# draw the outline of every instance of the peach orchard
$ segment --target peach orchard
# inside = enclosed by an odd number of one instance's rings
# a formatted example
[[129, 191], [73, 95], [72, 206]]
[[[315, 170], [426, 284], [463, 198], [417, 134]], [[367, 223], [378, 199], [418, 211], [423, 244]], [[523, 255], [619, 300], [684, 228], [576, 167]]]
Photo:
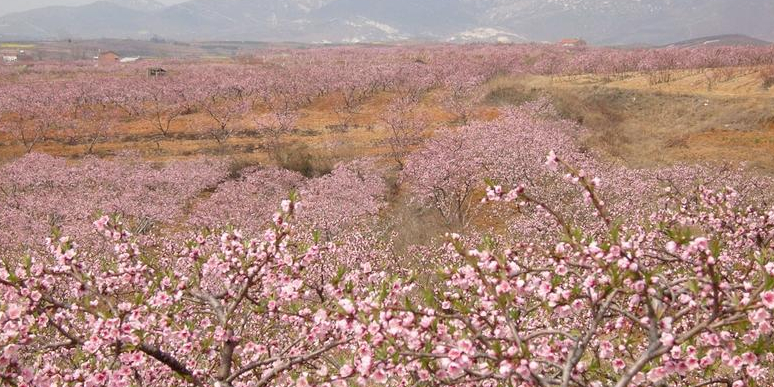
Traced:
[[[774, 212], [771, 180], [738, 167], [687, 164], [640, 171], [615, 164], [580, 143], [585, 127], [562, 118], [547, 98], [501, 110], [494, 121], [476, 120], [471, 112], [482, 97], [477, 86], [501, 73], [581, 74], [600, 73], [622, 76], [629, 72], [772, 65], [771, 48], [619, 50], [532, 46], [320, 49], [276, 52], [276, 66], [169, 63], [175, 71], [168, 79], [146, 79], [132, 66], [109, 70], [51, 64], [26, 71], [0, 69], [17, 81], [0, 82], [2, 128], [29, 153], [0, 167], [0, 326], [0, 382], [10, 386], [429, 386], [768, 386], [774, 383]], [[143, 120], [162, 137], [169, 136], [170, 123], [193, 108], [212, 119], [201, 135], [221, 144], [234, 134], [236, 120], [250, 116], [270, 153], [282, 146], [283, 137], [297, 129], [296, 112], [322, 95], [336, 95], [336, 114], [346, 128], [366, 98], [387, 90], [397, 95], [381, 118], [390, 133], [388, 156], [342, 161], [327, 175], [311, 176], [273, 166], [249, 167], [232, 174], [223, 159], [176, 160], [160, 167], [129, 152], [108, 159], [86, 156], [76, 162], [35, 152], [37, 146], [64, 132], [91, 153], [93, 145], [110, 137], [113, 122], [130, 117]], [[397, 193], [410, 196], [408, 205], [430, 211], [446, 230], [430, 241], [403, 248], [397, 246], [404, 225], [394, 214]], [[415, 105], [431, 90], [440, 90], [454, 122], [427, 135]], [[479, 226], [493, 220], [506, 226], [495, 229]]]

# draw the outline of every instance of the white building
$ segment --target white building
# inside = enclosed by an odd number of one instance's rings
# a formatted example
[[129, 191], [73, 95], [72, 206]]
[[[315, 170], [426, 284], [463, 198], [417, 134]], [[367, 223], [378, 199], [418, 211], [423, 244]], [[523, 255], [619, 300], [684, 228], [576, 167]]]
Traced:
[[14, 55], [8, 55], [6, 56], [2, 56], [2, 61], [6, 63], [10, 63], [15, 62], [18, 60], [18, 57]]

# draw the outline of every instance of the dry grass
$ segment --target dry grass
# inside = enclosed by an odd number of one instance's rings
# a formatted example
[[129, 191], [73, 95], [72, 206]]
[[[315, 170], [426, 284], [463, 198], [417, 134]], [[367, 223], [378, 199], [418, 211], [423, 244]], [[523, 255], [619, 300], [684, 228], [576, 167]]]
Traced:
[[774, 65], [768, 66], [761, 69], [759, 73], [760, 78], [762, 82], [762, 86], [764, 89], [771, 90], [774, 85]]
[[[612, 78], [603, 76], [591, 75], [549, 78], [541, 76], [537, 84], [548, 85], [558, 87], [601, 86], [619, 89], [657, 91], [670, 94], [699, 95], [709, 97], [753, 97], [774, 97], [774, 90], [768, 90], [762, 87], [761, 72], [765, 72], [768, 68], [723, 68], [719, 69], [687, 70], [677, 70], [669, 72], [669, 82], [651, 83], [652, 74], [638, 73], [622, 74]], [[709, 90], [707, 86], [709, 78], [716, 84]]]
[[[555, 78], [531, 76], [515, 78], [498, 78], [488, 84], [490, 92], [487, 102], [493, 105], [516, 104], [545, 95], [552, 98], [563, 116], [581, 123], [591, 130], [586, 139], [587, 145], [633, 167], [650, 167], [658, 165], [702, 161], [747, 161], [751, 166], [768, 173], [774, 173], [774, 160], [771, 143], [774, 139], [771, 128], [774, 117], [774, 90], [766, 90], [758, 69], [728, 69], [699, 71], [675, 71], [669, 82], [651, 84], [648, 74], [629, 74], [614, 80], [606, 77], [586, 76]], [[706, 80], [709, 71], [713, 71], [714, 85], [708, 89]]]
[[[694, 71], [675, 71], [663, 78], [669, 81], [653, 83], [649, 74], [624, 74], [613, 77], [594, 76], [552, 77], [528, 76], [495, 78], [485, 85], [488, 96], [475, 114], [478, 119], [495, 119], [502, 105], [517, 105], [544, 95], [551, 97], [564, 117], [583, 123], [590, 131], [585, 144], [636, 168], [681, 162], [728, 160], [747, 161], [766, 172], [774, 172], [773, 142], [774, 102], [774, 71], [770, 68], [741, 68]], [[127, 150], [138, 151], [146, 160], [161, 161], [209, 156], [230, 158], [237, 165], [277, 163], [312, 175], [322, 173], [337, 162], [359, 157], [387, 155], [389, 148], [384, 144], [389, 134], [378, 118], [395, 95], [384, 91], [365, 100], [354, 116], [351, 127], [341, 130], [335, 127], [341, 122], [333, 109], [339, 96], [329, 95], [316, 100], [300, 112], [299, 131], [283, 140], [288, 145], [283, 158], [270, 157], [264, 146], [264, 139], [252, 132], [252, 116], [234, 124], [241, 131], [220, 145], [200, 130], [211, 124], [202, 112], [187, 115], [174, 122], [171, 136], [163, 139], [147, 122], [137, 120], [115, 123], [115, 134], [110, 140], [95, 147], [95, 154], [105, 157]], [[439, 101], [444, 90], [432, 90], [424, 95], [418, 111], [433, 123], [428, 132], [453, 120], [454, 116], [443, 110]], [[56, 137], [37, 146], [34, 150], [72, 158], [83, 157], [86, 147]], [[24, 149], [6, 135], [0, 135], [0, 162], [23, 155]]]
[[772, 172], [772, 163], [774, 163], [774, 121], [766, 129], [746, 132], [723, 129], [718, 129], [692, 135], [688, 139], [688, 147], [677, 152], [685, 160], [712, 161], [720, 160], [737, 163], [746, 163], [755, 168], [762, 169], [768, 172]]
[[[93, 150], [96, 155], [108, 157], [122, 151], [131, 150], [139, 152], [144, 158], [155, 161], [192, 158], [202, 156], [228, 157], [251, 163], [273, 163], [264, 146], [264, 140], [252, 130], [253, 122], [251, 116], [233, 124], [239, 131], [226, 141], [218, 144], [201, 129], [213, 124], [204, 113], [198, 112], [184, 116], [173, 122], [170, 135], [164, 138], [147, 122], [140, 119], [114, 123], [114, 133], [107, 142], [98, 143]], [[337, 96], [331, 95], [320, 98], [301, 110], [297, 132], [282, 139], [293, 148], [303, 147], [304, 153], [324, 164], [366, 156], [379, 156], [388, 153], [390, 148], [384, 144], [389, 133], [378, 118], [393, 96], [389, 93], [380, 93], [366, 100], [359, 108], [350, 127], [342, 129], [337, 128], [340, 122], [334, 111]], [[49, 140], [35, 146], [35, 151], [72, 158], [84, 156], [86, 149], [85, 145], [70, 142], [61, 136], [53, 136]], [[429, 93], [423, 100], [419, 110], [434, 123], [430, 130], [447, 123], [452, 116], [442, 110], [433, 93]], [[25, 149], [8, 135], [0, 134], [0, 160], [8, 160], [21, 156]], [[493, 108], [482, 108], [478, 118], [491, 118], [497, 113]]]

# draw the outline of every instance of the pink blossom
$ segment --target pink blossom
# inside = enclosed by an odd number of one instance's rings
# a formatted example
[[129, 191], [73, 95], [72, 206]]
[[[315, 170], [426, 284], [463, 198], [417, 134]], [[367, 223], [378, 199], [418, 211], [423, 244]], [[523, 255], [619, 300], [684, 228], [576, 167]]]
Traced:
[[347, 378], [351, 376], [353, 374], [354, 370], [350, 365], [346, 364], [340, 368], [339, 373], [340, 377], [343, 378]]
[[761, 299], [764, 306], [770, 309], [774, 309], [774, 291], [767, 291], [762, 293], [761, 294]]
[[6, 315], [8, 319], [12, 320], [16, 320], [20, 318], [21, 317], [22, 309], [19, 305], [15, 304], [8, 304], [7, 306]]
[[545, 163], [548, 168], [553, 171], [555, 171], [558, 167], [558, 160], [557, 156], [553, 150], [551, 150], [546, 158], [546, 162]]
[[345, 313], [349, 314], [353, 314], [355, 311], [355, 307], [351, 300], [347, 299], [343, 299], [339, 301], [339, 304], [345, 312]]

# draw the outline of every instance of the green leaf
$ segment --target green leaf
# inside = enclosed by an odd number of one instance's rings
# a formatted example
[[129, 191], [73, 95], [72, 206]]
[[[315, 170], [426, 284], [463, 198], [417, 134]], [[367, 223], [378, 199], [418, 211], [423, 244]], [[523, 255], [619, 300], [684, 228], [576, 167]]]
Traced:
[[404, 306], [407, 310], [412, 311], [416, 310], [415, 309], [415, 307], [409, 297], [405, 297], [404, 300]]
[[321, 233], [319, 230], [315, 229], [312, 234], [313, 240], [315, 244], [319, 244], [321, 239]]
[[709, 248], [712, 253], [713, 257], [717, 258], [720, 254], [721, 246], [721, 242], [717, 239], [711, 239], [709, 243]]

